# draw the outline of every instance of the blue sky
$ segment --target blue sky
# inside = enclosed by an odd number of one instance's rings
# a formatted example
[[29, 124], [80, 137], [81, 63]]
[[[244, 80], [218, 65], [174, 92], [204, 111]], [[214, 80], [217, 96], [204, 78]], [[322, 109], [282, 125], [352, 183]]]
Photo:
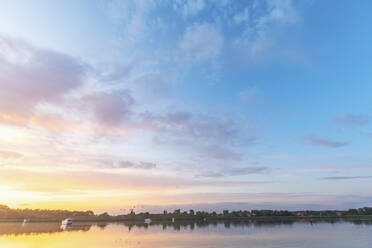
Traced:
[[[71, 1], [31, 1], [13, 0], [0, 3], [3, 15], [0, 27], [0, 70], [0, 161], [3, 182], [0, 186], [0, 196], [14, 195], [4, 203], [14, 206], [84, 208], [88, 206], [98, 210], [116, 211], [123, 205], [140, 205], [148, 209], [193, 205], [202, 208], [268, 207], [273, 208], [347, 208], [371, 204], [372, 170], [371, 78], [372, 36], [369, 27], [372, 21], [370, 1], [293, 1], [289, 0], [217, 1], [212, 0], [168, 1]], [[108, 207], [93, 199], [111, 199]], [[50, 188], [50, 181], [61, 181]]]

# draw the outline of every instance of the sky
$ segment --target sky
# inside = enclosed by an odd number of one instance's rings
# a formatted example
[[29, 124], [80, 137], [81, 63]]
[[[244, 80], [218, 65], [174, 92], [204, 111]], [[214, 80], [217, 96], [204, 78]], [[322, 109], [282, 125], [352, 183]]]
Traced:
[[372, 205], [372, 97], [372, 62], [371, 1], [269, 0], [173, 0], [126, 0], [48, 0], [3, 0], [0, 4], [2, 14], [0, 27], [0, 203], [19, 208], [37, 208], [90, 209], [97, 212], [124, 213], [134, 207], [139, 211], [158, 211], [177, 208], [209, 210], [266, 208], [279, 209], [342, 209]]

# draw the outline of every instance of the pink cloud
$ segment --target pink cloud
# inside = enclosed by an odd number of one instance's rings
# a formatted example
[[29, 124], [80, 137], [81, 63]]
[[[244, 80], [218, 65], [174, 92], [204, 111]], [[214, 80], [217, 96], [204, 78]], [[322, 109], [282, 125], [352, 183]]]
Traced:
[[42, 103], [59, 101], [62, 97], [83, 84], [83, 80], [86, 68], [80, 61], [68, 55], [50, 50], [35, 47], [22, 41], [0, 36], [0, 85], [1, 89], [0, 94], [0, 120], [12, 124], [17, 124], [27, 122], [29, 117], [33, 115], [37, 105]]

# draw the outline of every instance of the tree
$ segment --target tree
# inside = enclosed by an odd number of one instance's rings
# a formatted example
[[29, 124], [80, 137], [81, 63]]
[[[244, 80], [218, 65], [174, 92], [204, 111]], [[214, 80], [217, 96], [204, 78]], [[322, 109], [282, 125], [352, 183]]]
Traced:
[[106, 212], [103, 213], [98, 216], [101, 218], [107, 218], [111, 216]]

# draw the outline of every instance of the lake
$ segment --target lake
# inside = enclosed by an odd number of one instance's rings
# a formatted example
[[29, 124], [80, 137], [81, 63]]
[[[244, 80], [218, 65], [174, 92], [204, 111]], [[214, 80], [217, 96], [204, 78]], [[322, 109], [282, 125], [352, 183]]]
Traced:
[[228, 247], [241, 248], [245, 247], [260, 248], [363, 248], [372, 247], [372, 228], [371, 221], [363, 221], [349, 222], [343, 221], [331, 222], [307, 222], [235, 222], [213, 223], [152, 224], [150, 225], [140, 224], [108, 223], [75, 223], [68, 229], [62, 229], [58, 223], [29, 223], [25, 225], [18, 223], [0, 223], [0, 248], [80, 248], [85, 247], [94, 248], [135, 247], [141, 248], [188, 247], [196, 248], [200, 247], [211, 248]]

